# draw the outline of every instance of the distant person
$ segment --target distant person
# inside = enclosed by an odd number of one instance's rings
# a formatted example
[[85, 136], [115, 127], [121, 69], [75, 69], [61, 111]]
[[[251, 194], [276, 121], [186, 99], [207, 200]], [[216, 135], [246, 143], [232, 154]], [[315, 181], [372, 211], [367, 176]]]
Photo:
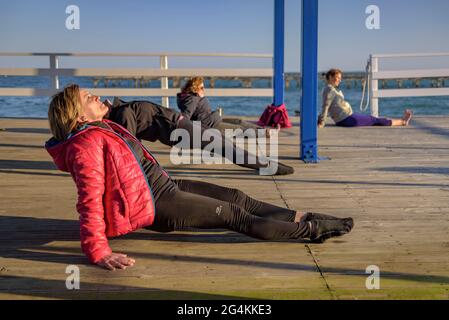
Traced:
[[337, 126], [344, 127], [382, 126], [408, 126], [413, 115], [412, 111], [408, 109], [404, 111], [403, 119], [395, 119], [379, 118], [369, 115], [354, 113], [350, 104], [346, 101], [342, 91], [337, 89], [342, 80], [342, 71], [338, 69], [331, 69], [326, 74], [327, 85], [323, 91], [323, 97], [322, 110], [318, 120], [318, 125], [321, 129], [325, 126], [325, 122], [328, 115], [330, 116]]
[[204, 79], [201, 77], [193, 77], [188, 80], [181, 90], [181, 92], [177, 94], [177, 105], [184, 117], [192, 121], [201, 121], [202, 125], [208, 128], [214, 128], [220, 130], [223, 134], [226, 129], [241, 129], [244, 131], [248, 129], [263, 129], [262, 127], [239, 119], [223, 119], [217, 111], [213, 111], [205, 93]]
[[185, 180], [174, 180], [159, 164], [146, 147], [123, 127], [104, 118], [109, 109], [98, 97], [80, 89], [77, 85], [72, 85], [53, 96], [49, 106], [48, 117], [53, 137], [44, 145], [59, 169], [70, 173], [77, 188], [78, 199], [76, 207], [79, 215], [81, 248], [91, 262], [107, 269], [125, 269], [134, 265], [135, 260], [124, 254], [113, 252], [109, 244], [108, 238], [121, 236], [143, 228], [159, 232], [168, 232], [192, 227], [203, 229], [226, 229], [238, 232], [254, 238], [268, 241], [309, 239], [314, 242], [321, 242], [335, 236], [341, 236], [350, 232], [353, 227], [353, 218], [340, 219], [336, 217], [313, 213], [305, 213], [280, 207], [254, 199], [237, 189], [227, 188], [205, 182]]

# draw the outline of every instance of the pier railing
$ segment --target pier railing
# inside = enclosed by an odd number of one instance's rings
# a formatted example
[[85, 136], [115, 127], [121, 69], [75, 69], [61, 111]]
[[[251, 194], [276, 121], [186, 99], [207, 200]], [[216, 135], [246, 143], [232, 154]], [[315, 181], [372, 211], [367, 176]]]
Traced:
[[[268, 54], [199, 53], [0, 53], [0, 57], [48, 57], [49, 64], [48, 68], [0, 68], [0, 75], [7, 76], [48, 76], [51, 80], [50, 88], [0, 88], [0, 96], [51, 96], [60, 89], [59, 78], [63, 76], [84, 77], [117, 77], [121, 78], [144, 77], [152, 77], [161, 79], [161, 88], [86, 88], [93, 93], [102, 96], [137, 96], [162, 97], [162, 105], [169, 107], [169, 97], [175, 96], [181, 88], [169, 88], [169, 77], [190, 77], [194, 76], [211, 77], [262, 77], [273, 78], [273, 68], [169, 68], [169, 57], [176, 57], [200, 58], [204, 57], [229, 58], [268, 59], [273, 60], [273, 56]], [[59, 68], [60, 57], [117, 57], [127, 59], [131, 59], [139, 57], [158, 57], [160, 61], [160, 68]], [[273, 89], [269, 88], [225, 88], [221, 89], [207, 89], [208, 96], [233, 97], [240, 96], [263, 97], [273, 97]]]
[[411, 79], [449, 77], [449, 69], [427, 69], [405, 70], [398, 70], [392, 71], [384, 70], [380, 70], [380, 59], [424, 58], [449, 57], [449, 53], [429, 53], [425, 54], [379, 54], [371, 55], [370, 59], [371, 67], [371, 71], [370, 75], [371, 79], [371, 84], [370, 89], [371, 99], [370, 103], [372, 115], [377, 117], [379, 114], [379, 109], [378, 102], [379, 98], [407, 97], [442, 96], [449, 96], [449, 88], [418, 88], [396, 89], [383, 89], [379, 90], [379, 81], [393, 79]]

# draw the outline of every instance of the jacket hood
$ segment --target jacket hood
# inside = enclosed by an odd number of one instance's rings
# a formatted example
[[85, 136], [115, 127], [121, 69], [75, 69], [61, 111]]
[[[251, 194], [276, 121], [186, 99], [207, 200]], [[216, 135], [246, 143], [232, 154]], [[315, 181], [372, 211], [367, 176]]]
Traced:
[[186, 97], [186, 96], [190, 94], [183, 92], [179, 92], [181, 93], [177, 93], [177, 98], [182, 99]]
[[69, 172], [66, 161], [66, 155], [68, 147], [71, 145], [75, 138], [85, 133], [90, 130], [94, 129], [99, 127], [92, 126], [86, 125], [81, 128], [74, 134], [69, 137], [66, 141], [59, 141], [53, 137], [45, 143], [45, 148], [52, 158], [54, 162], [58, 169], [65, 172]]
[[199, 98], [199, 96], [193, 93], [190, 93], [182, 92], [177, 94], [177, 99], [181, 101], [186, 100], [188, 98], [195, 98], [195, 97]]

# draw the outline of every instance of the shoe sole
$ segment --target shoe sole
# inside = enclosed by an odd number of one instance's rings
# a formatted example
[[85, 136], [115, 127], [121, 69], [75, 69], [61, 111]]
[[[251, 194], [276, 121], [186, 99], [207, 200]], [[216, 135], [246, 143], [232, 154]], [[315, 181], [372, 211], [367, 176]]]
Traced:
[[313, 239], [310, 239], [310, 242], [313, 243], [323, 243], [327, 240], [334, 237], [340, 237], [344, 235], [349, 233], [350, 232], [342, 231], [331, 231], [324, 233]]

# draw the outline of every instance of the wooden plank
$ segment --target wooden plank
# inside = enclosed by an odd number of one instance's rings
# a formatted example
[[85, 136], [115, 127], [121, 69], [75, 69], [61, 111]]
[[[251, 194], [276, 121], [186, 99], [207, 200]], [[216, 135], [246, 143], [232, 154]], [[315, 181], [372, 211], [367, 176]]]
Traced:
[[374, 92], [374, 98], [383, 98], [404, 97], [415, 97], [438, 96], [449, 96], [449, 88], [426, 88], [424, 89], [385, 89], [379, 90]]
[[449, 69], [423, 69], [421, 70], [405, 70], [385, 71], [381, 71], [373, 73], [373, 80], [392, 79], [403, 79], [416, 78], [449, 77]]
[[44, 52], [36, 53], [12, 52], [0, 52], [0, 56], [49, 56], [54, 55], [60, 57], [158, 57], [162, 56], [179, 57], [217, 57], [240, 58], [273, 58], [272, 54], [244, 53], [184, 53], [180, 52], [176, 53], [165, 52], [153, 53], [138, 53], [122, 52], [124, 53], [103, 52], [79, 53], [75, 52], [71, 53], [63, 52], [59, 52], [48, 53]]
[[13, 76], [70, 76], [79, 77], [83, 76], [88, 77], [96, 76], [129, 78], [130, 77], [153, 77], [157, 78], [166, 77], [191, 77], [195, 76], [212, 77], [264, 77], [271, 78], [273, 75], [273, 69], [251, 68], [236, 69], [230, 68], [196, 68], [192, 69], [186, 68], [172, 68], [165, 70], [158, 68], [75, 68], [77, 69], [69, 68], [52, 69], [44, 68], [0, 68], [0, 75]]
[[[180, 88], [170, 89], [145, 89], [115, 88], [86, 88], [94, 94], [102, 96], [120, 96], [124, 97], [141, 96], [153, 97], [168, 96], [175, 96], [180, 92]], [[271, 97], [273, 93], [272, 89], [208, 89], [208, 96], [225, 97]], [[50, 96], [56, 93], [58, 90], [30, 88], [0, 88], [0, 96]]]

